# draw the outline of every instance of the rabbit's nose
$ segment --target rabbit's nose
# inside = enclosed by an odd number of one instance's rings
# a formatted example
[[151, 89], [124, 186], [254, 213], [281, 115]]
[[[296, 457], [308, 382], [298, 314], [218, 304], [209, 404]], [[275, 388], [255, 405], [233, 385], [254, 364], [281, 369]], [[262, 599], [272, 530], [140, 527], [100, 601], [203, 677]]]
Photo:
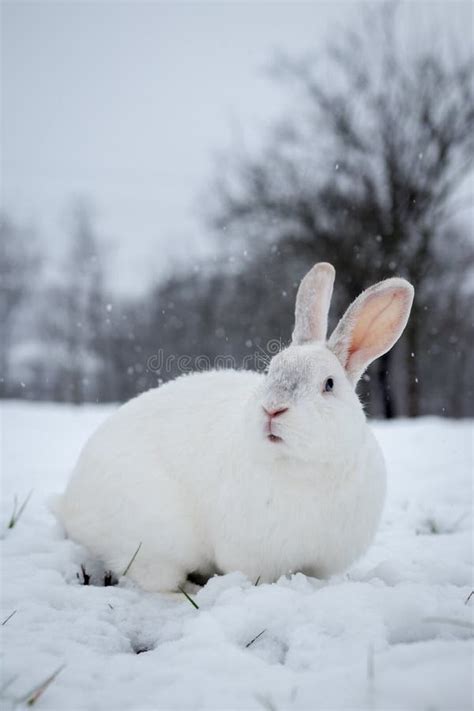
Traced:
[[283, 407], [271, 408], [266, 408], [264, 405], [263, 408], [265, 412], [270, 418], [271, 419], [276, 417], [286, 412], [289, 408], [284, 406]]

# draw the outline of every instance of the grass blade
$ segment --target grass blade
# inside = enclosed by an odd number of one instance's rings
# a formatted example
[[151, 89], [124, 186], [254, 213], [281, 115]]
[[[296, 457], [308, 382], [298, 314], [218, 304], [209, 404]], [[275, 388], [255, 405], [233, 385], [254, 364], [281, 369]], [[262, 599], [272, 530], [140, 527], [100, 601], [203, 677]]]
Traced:
[[178, 587], [179, 590], [196, 609], [199, 609], [199, 605], [190, 597], [182, 587]]
[[16, 614], [17, 610], [16, 609], [8, 615], [3, 621], [1, 624], [1, 626], [2, 626], [6, 625], [9, 620]]
[[16, 493], [14, 496], [13, 510], [7, 528], [10, 529], [14, 527], [15, 523], [16, 513], [17, 510], [18, 500]]
[[90, 585], [90, 577], [91, 577], [87, 572], [84, 564], [81, 564], [82, 580], [78, 572], [76, 575], [81, 585], [87, 586]]
[[20, 700], [25, 702], [27, 706], [33, 706], [43, 694], [50, 685], [67, 665], [63, 664], [54, 672], [36, 687]]
[[266, 632], [266, 629], [264, 629], [250, 641], [244, 646], [247, 648], [248, 648], [257, 640]]
[[129, 562], [122, 574], [122, 576], [126, 576], [129, 570], [136, 558], [141, 548], [142, 544], [142, 542], [140, 542], [137, 548]]
[[33, 490], [31, 490], [26, 497], [23, 502], [17, 510], [18, 500], [15, 494], [14, 501], [14, 505], [12, 514], [10, 520], [8, 524], [8, 529], [12, 529], [17, 523], [24, 511], [31, 497]]

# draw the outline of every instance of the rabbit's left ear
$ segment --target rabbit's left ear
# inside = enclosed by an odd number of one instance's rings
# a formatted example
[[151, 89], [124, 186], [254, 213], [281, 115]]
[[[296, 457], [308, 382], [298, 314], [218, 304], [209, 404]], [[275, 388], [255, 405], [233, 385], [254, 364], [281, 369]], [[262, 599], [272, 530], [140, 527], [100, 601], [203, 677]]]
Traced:
[[407, 323], [413, 301], [414, 289], [410, 283], [400, 278], [391, 278], [374, 285], [363, 292], [349, 307], [329, 339], [328, 346], [336, 355], [346, 370], [350, 380], [355, 384], [370, 363], [391, 349], [401, 335]]
[[317, 264], [304, 276], [297, 293], [295, 311], [295, 325], [292, 336], [292, 340], [295, 345], [320, 341], [324, 342], [326, 338], [328, 315], [335, 276], [334, 267], [328, 263], [322, 262]]

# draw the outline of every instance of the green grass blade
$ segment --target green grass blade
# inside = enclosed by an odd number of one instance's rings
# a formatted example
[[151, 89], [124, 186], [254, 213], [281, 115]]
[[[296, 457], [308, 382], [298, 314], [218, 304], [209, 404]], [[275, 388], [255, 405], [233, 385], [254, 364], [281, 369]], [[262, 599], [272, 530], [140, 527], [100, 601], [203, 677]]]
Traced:
[[8, 525], [8, 529], [12, 529], [16, 525], [25, 509], [32, 495], [33, 491], [32, 489], [28, 494], [23, 502], [17, 511], [18, 500], [15, 494], [14, 501], [14, 506], [12, 514]]
[[199, 605], [189, 596], [183, 588], [179, 587], [178, 588], [179, 590], [196, 609], [199, 609]]

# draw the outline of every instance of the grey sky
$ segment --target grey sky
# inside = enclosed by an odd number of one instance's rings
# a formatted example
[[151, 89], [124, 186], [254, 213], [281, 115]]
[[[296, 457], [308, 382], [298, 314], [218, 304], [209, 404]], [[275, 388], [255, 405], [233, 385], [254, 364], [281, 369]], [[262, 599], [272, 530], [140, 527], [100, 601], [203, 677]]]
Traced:
[[[206, 233], [197, 216], [197, 202], [211, 173], [213, 151], [229, 144], [233, 126], [240, 125], [248, 137], [258, 136], [282, 107], [282, 97], [261, 71], [276, 48], [295, 53], [322, 45], [361, 10], [358, 2], [307, 3], [229, 2], [106, 2], [2, 2], [2, 196], [5, 207], [20, 218], [36, 222], [56, 253], [64, 235], [62, 216], [68, 200], [75, 194], [92, 197], [98, 209], [98, 224], [103, 234], [114, 240], [113, 281], [124, 288], [135, 288], [184, 254], [202, 254]], [[408, 32], [429, 13], [441, 36], [448, 28], [462, 42], [472, 42], [472, 6], [469, 2], [417, 3], [403, 7]]]

